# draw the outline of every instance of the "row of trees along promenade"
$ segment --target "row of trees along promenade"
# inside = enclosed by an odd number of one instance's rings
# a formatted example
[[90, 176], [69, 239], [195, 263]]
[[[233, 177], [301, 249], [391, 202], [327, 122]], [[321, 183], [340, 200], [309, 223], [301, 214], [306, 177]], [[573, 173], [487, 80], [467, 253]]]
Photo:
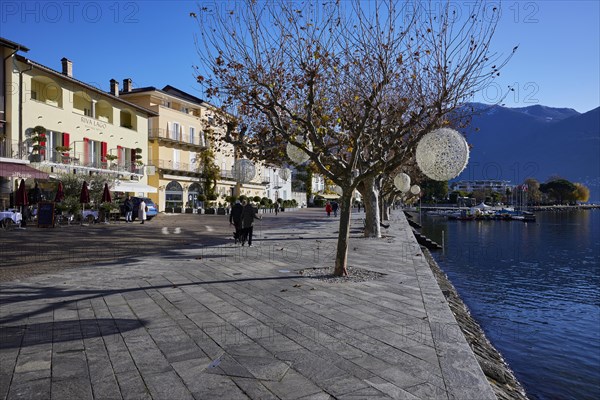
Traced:
[[380, 207], [398, 194], [391, 183], [398, 172], [408, 173], [417, 182], [421, 175], [414, 158], [416, 145], [425, 134], [440, 127], [462, 128], [465, 118], [457, 112], [474, 94], [492, 81], [517, 49], [508, 49], [507, 54], [496, 54], [490, 49], [500, 10], [483, 2], [471, 4], [460, 13], [448, 3], [406, 2], [384, 1], [371, 2], [353, 1], [296, 2], [277, 1], [248, 3], [224, 14], [203, 6], [191, 14], [199, 24], [197, 79], [212, 102], [219, 105], [221, 122], [227, 126], [226, 142], [234, 144], [241, 157], [281, 163], [286, 157], [286, 147], [289, 143], [304, 152], [317, 171], [341, 188], [339, 233], [334, 275], [347, 275], [347, 256], [352, 195], [355, 189], [361, 193], [366, 211], [366, 237], [380, 237]]

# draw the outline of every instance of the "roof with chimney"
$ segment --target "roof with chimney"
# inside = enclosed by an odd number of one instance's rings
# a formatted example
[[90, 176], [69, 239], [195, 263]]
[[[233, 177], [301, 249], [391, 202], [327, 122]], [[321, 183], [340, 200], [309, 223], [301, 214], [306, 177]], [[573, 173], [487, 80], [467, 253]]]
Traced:
[[207, 106], [212, 107], [209, 103], [199, 98], [181, 90], [167, 84], [163, 89], [159, 89], [153, 86], [150, 86], [132, 89], [128, 91], [121, 90], [119, 94], [124, 95], [137, 93], [154, 92], [161, 93], [184, 101], [198, 105], [203, 105]]
[[125, 100], [108, 92], [102, 90], [72, 77], [52, 69], [25, 57], [21, 55], [16, 55], [17, 60], [52, 75], [86, 88], [91, 91], [102, 95], [120, 103], [127, 105], [127, 106], [142, 112], [149, 116], [155, 116], [159, 115], [155, 112]]

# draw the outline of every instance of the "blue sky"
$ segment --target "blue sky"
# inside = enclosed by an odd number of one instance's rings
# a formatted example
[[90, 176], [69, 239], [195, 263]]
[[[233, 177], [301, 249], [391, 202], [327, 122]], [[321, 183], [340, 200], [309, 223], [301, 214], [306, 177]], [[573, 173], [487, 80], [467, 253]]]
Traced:
[[[27, 46], [31, 50], [25, 56], [60, 71], [60, 58], [66, 57], [73, 61], [73, 71], [76, 78], [108, 91], [110, 78], [121, 82], [125, 78], [132, 78], [135, 87], [149, 86], [162, 87], [168, 84], [204, 98], [195, 81], [192, 68], [198, 61], [193, 38], [199, 27], [189, 15], [200, 4], [215, 4], [215, 0], [193, 1], [13, 1], [3, 0], [0, 4], [0, 36]], [[494, 40], [495, 50], [508, 55], [515, 45], [519, 45], [519, 50], [495, 82], [477, 95], [474, 100], [495, 103], [506, 93], [508, 84], [516, 87], [502, 103], [510, 107], [524, 107], [537, 104], [555, 107], [569, 107], [583, 113], [600, 106], [600, 2], [595, 0], [583, 1], [514, 1], [501, 2], [502, 17]], [[467, 12], [470, 2], [457, 1], [458, 9]], [[490, 2], [486, 4], [492, 8], [500, 2]]]

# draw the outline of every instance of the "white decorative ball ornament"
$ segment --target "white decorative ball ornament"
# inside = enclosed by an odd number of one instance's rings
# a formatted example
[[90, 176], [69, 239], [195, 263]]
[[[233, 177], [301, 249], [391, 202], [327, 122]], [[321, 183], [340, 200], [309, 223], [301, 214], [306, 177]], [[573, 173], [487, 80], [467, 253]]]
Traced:
[[414, 186], [410, 187], [410, 192], [415, 195], [419, 194], [421, 190], [419, 186], [417, 185], [412, 185]]
[[288, 181], [291, 175], [291, 171], [287, 168], [281, 168], [280, 170], [279, 168], [279, 173], [278, 173], [280, 178], [285, 181]]
[[255, 177], [256, 171], [254, 164], [250, 160], [246, 159], [240, 159], [235, 161], [232, 171], [232, 175], [235, 181], [242, 184], [250, 182]]
[[417, 145], [415, 157], [417, 164], [422, 172], [431, 179], [438, 181], [446, 181], [456, 177], [462, 172], [468, 163], [469, 155], [469, 148], [464, 136], [455, 130], [447, 128], [441, 128], [427, 134], [421, 139]]
[[410, 180], [411, 182], [410, 176], [409, 176], [405, 173], [399, 173], [394, 179], [394, 184], [397, 189], [404, 193], [409, 191], [410, 189]]
[[333, 188], [334, 193], [340, 196], [343, 194], [343, 191], [341, 187], [337, 185], [336, 184]]
[[[298, 147], [293, 144], [288, 142], [286, 146], [286, 152], [290, 160], [294, 163], [299, 165], [307, 162], [310, 158], [308, 154], [302, 149]], [[307, 139], [305, 147], [310, 151], [312, 151], [312, 144]], [[296, 140], [300, 143], [304, 143], [304, 141], [301, 137]]]

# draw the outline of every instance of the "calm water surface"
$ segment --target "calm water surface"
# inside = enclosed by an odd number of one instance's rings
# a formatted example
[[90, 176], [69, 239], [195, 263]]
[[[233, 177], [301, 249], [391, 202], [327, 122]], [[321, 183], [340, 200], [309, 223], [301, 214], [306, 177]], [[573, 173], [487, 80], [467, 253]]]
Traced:
[[539, 212], [535, 224], [516, 221], [448, 221], [442, 218], [423, 216], [423, 233], [440, 244], [444, 231], [445, 253], [439, 251], [433, 255], [451, 280], [493, 344], [501, 351], [532, 399], [600, 399], [600, 210], [587, 211]]

